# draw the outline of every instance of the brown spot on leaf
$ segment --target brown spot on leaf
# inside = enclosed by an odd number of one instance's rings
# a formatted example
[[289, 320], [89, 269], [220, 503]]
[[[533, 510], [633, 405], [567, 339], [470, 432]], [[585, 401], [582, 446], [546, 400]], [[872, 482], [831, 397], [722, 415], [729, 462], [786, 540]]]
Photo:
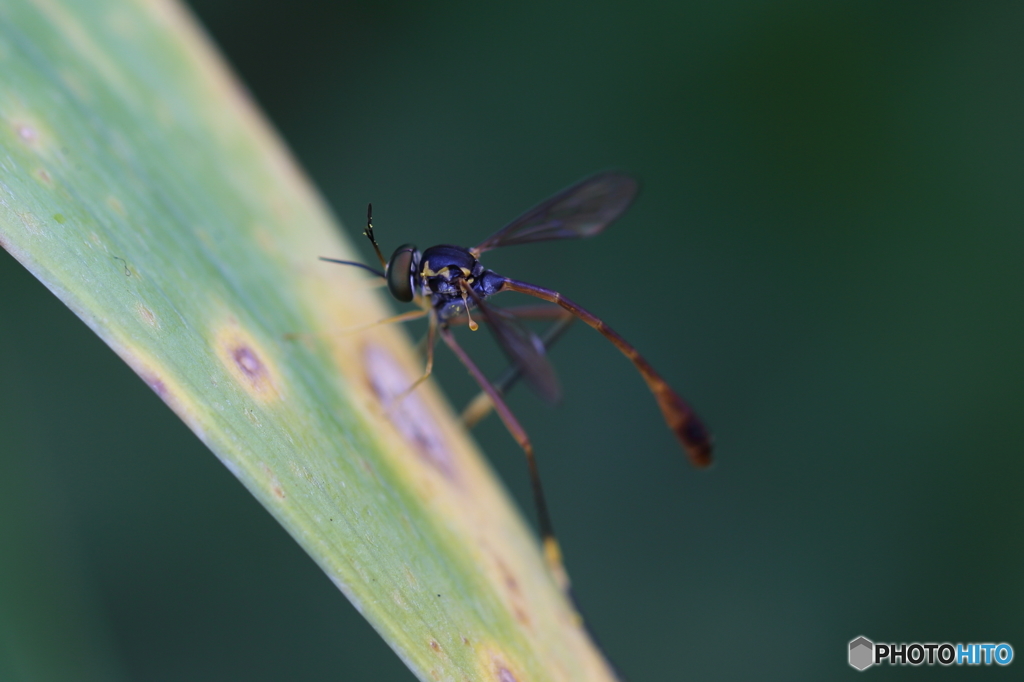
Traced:
[[35, 173], [38, 179], [47, 184], [52, 184], [52, 179], [50, 175], [46, 170], [42, 169], [38, 169]]
[[507, 600], [508, 607], [513, 616], [519, 623], [528, 628], [532, 627], [532, 621], [526, 598], [521, 589], [519, 580], [499, 555], [488, 548], [488, 552], [492, 558]]
[[286, 499], [286, 494], [275, 472], [265, 463], [261, 463], [261, 468], [265, 477], [267, 487], [270, 491], [277, 499], [282, 500]]
[[259, 345], [254, 337], [233, 320], [218, 332], [216, 342], [218, 354], [230, 373], [236, 380], [253, 398], [263, 402], [279, 397], [279, 383], [275, 378], [276, 373], [270, 362], [270, 357]]
[[493, 667], [495, 678], [498, 682], [518, 682], [519, 678], [513, 671], [513, 666], [508, 663], [498, 652], [491, 651], [491, 660]]
[[524, 627], [530, 627], [531, 623], [530, 619], [528, 615], [519, 604], [513, 604], [513, 614], [517, 621], [521, 623]]
[[502, 576], [503, 582], [505, 586], [513, 596], [521, 596], [518, 581], [503, 561], [499, 558], [496, 558], [497, 565]]
[[432, 639], [431, 638], [430, 645], [430, 646], [434, 651], [439, 652], [441, 651], [441, 648], [439, 644], [436, 640]]
[[233, 359], [242, 371], [254, 384], [265, 380], [266, 376], [266, 370], [259, 358], [256, 354], [253, 349], [246, 346], [240, 346], [233, 349]]
[[155, 328], [159, 328], [160, 325], [158, 320], [152, 310], [151, 310], [141, 302], [136, 302], [135, 307], [136, 313], [142, 321], [151, 327]]

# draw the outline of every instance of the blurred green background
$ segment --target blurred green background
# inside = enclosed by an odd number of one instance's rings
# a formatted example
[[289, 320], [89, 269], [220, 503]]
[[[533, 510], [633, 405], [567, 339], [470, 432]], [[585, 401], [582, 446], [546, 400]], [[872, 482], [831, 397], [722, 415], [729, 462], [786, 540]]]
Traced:
[[[458, 3], [195, 0], [191, 6], [357, 241], [369, 200], [385, 251], [403, 242], [472, 244], [552, 192], [598, 169], [620, 167], [643, 179], [643, 194], [625, 218], [594, 240], [513, 248], [487, 255], [497, 272], [557, 289], [600, 315], [634, 343], [701, 412], [717, 434], [718, 463], [706, 473], [691, 470], [633, 368], [601, 336], [578, 324], [552, 353], [565, 388], [565, 402], [553, 410], [521, 390], [510, 401], [533, 437], [576, 592], [609, 655], [630, 679], [834, 679], [858, 674], [845, 663], [847, 642], [860, 634], [876, 641], [1010, 642], [1024, 656], [1022, 515], [1024, 370], [1024, 6], [1019, 3], [672, 2]], [[306, 556], [148, 388], [39, 283], [0, 252], [0, 552], [0, 680], [409, 680], [413, 677]], [[523, 455], [493, 417], [477, 429], [477, 440], [532, 519]], [[464, 369], [442, 348], [435, 374], [458, 406], [476, 392]], [[504, 364], [487, 333], [459, 336], [493, 374]], [[950, 676], [1013, 676], [1012, 670], [959, 669]], [[888, 680], [913, 673], [888, 666], [865, 674]]]

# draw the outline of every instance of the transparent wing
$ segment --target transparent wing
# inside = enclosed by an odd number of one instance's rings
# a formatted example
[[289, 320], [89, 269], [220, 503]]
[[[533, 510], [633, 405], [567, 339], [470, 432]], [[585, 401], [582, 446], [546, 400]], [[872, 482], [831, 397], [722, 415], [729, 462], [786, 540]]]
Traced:
[[618, 172], [609, 171], [594, 175], [558, 193], [515, 219], [472, 250], [477, 254], [499, 247], [549, 240], [589, 237], [597, 234], [622, 214], [629, 206], [638, 192], [639, 184], [636, 179]]
[[561, 398], [561, 389], [556, 375], [546, 356], [544, 342], [530, 330], [513, 314], [505, 310], [488, 305], [478, 298], [477, 306], [498, 343], [514, 365], [521, 370], [523, 376], [529, 385], [547, 402], [554, 403]]

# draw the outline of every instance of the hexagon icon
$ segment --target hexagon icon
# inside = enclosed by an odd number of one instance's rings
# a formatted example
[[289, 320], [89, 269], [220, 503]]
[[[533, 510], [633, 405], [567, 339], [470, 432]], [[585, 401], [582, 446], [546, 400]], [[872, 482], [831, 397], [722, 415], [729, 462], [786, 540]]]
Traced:
[[873, 664], [873, 642], [861, 636], [849, 642], [849, 664], [861, 672]]

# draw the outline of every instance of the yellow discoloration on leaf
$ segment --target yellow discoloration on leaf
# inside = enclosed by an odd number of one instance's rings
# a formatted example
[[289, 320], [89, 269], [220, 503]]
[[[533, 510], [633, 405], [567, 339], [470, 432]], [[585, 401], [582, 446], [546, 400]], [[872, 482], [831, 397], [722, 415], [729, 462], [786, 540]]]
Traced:
[[213, 344], [218, 358], [234, 379], [256, 402], [265, 403], [279, 400], [281, 396], [281, 388], [280, 373], [276, 370], [272, 354], [250, 333], [234, 319], [228, 319], [220, 328], [215, 331]]
[[519, 666], [514, 665], [510, 660], [510, 656], [505, 653], [496, 642], [486, 641], [473, 646], [476, 654], [477, 672], [476, 679], [489, 682], [526, 682], [527, 678], [519, 672]]
[[[17, 106], [15, 99], [14, 107], [9, 100], [1, 109], [12, 138], [23, 149], [27, 150], [40, 159], [48, 160], [52, 158], [58, 146], [53, 132], [50, 126], [43, 117], [38, 114]], [[39, 173], [42, 169], [38, 168], [32, 173], [39, 179]]]
[[192, 394], [179, 382], [176, 372], [136, 346], [122, 340], [110, 342], [114, 349], [143, 380], [200, 438], [205, 440], [205, 431], [203, 417], [205, 413], [205, 406], [198, 402]]

